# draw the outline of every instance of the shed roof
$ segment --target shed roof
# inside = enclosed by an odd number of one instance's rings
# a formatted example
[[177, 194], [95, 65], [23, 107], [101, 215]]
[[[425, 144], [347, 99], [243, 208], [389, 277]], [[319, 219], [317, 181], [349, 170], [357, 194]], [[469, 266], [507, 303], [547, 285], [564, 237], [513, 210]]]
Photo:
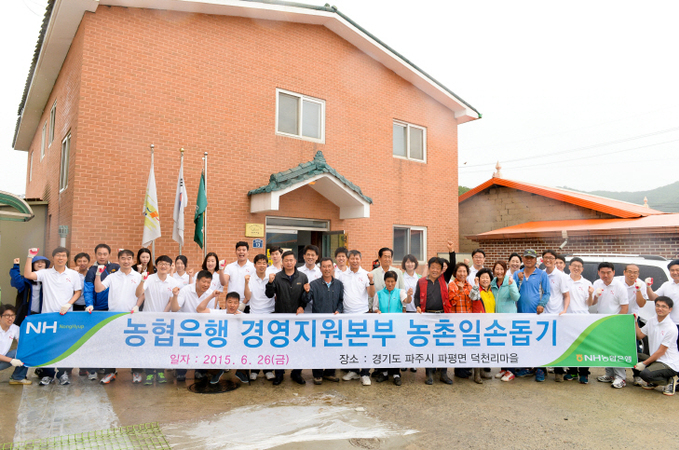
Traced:
[[494, 177], [458, 197], [458, 202], [461, 203], [490, 187], [495, 186], [501, 186], [528, 192], [597, 211], [615, 216], [621, 218], [628, 218], [643, 217], [653, 215], [664, 214], [663, 212], [627, 202], [602, 197], [559, 188], [548, 187], [535, 184]]
[[594, 219], [550, 221], [535, 221], [498, 229], [476, 235], [466, 237], [475, 241], [486, 240], [528, 238], [553, 235], [560, 236], [562, 231], [566, 231], [569, 237], [574, 236], [605, 235], [617, 235], [660, 234], [679, 234], [679, 213], [673, 214], [656, 214], [642, 217], [627, 219]]

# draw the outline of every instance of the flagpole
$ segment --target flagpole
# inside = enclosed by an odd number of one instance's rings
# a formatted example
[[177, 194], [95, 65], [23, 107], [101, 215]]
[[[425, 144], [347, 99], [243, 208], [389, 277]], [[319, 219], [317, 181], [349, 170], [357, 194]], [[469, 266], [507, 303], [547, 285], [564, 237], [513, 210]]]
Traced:
[[[205, 260], [207, 253], [207, 232], [206, 234], [207, 226], [207, 206], [204, 213], [203, 224], [203, 255]], [[207, 166], [208, 152], [204, 152], [204, 180], [205, 194], [207, 198]]]
[[[182, 148], [180, 148], [180, 155], [181, 153], [180, 160], [180, 167], [183, 167], [184, 149]], [[181, 255], [182, 253], [182, 245], [183, 244], [179, 243], [179, 253], [177, 254]]]
[[[154, 164], [154, 144], [152, 144], [150, 145], [151, 151], [151, 165], [153, 168]], [[152, 253], [152, 257], [151, 261], [155, 261], [155, 238], [152, 242], [152, 247], [151, 251]]]

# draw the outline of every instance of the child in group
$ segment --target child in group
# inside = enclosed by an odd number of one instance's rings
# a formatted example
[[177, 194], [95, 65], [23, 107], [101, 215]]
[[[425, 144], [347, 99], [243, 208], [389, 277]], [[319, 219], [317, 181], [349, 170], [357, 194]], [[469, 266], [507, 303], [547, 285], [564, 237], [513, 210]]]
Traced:
[[[379, 314], [384, 313], [403, 313], [404, 304], [412, 303], [413, 289], [409, 288], [407, 292], [403, 289], [396, 289], [398, 276], [396, 272], [389, 270], [384, 275], [385, 288], [377, 292], [378, 306], [375, 312]], [[392, 368], [378, 372], [376, 378], [376, 382], [382, 382], [387, 380], [390, 374], [393, 376], [393, 381], [396, 386], [401, 386], [402, 383], [399, 368]]]
[[14, 366], [14, 371], [9, 380], [9, 385], [31, 385], [32, 381], [25, 379], [28, 369], [21, 360], [16, 359], [16, 354], [17, 350], [9, 350], [14, 340], [19, 341], [20, 331], [19, 327], [14, 323], [16, 316], [16, 309], [10, 305], [2, 305], [0, 308], [0, 371]]
[[[229, 314], [243, 314], [239, 309], [240, 301], [240, 295], [234, 291], [227, 293], [226, 297], [223, 301], [218, 295], [219, 293], [215, 291], [218, 305], [220, 309], [212, 309], [208, 308], [208, 303], [213, 299], [209, 296], [202, 300], [195, 310], [199, 313], [216, 314], [222, 315]], [[211, 378], [210, 383], [213, 384], [218, 384], [221, 378], [227, 370], [220, 369], [218, 373]], [[248, 374], [237, 369], [236, 376], [237, 378], [244, 383], [248, 382]]]

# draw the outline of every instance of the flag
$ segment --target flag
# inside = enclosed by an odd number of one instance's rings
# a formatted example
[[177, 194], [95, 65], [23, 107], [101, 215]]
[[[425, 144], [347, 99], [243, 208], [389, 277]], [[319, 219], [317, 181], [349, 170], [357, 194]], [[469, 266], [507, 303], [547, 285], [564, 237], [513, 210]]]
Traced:
[[204, 222], [205, 212], [208, 204], [206, 195], [204, 173], [201, 173], [201, 177], [196, 204], [196, 209], [194, 219], [195, 227], [194, 240], [202, 249], [204, 244]]
[[182, 159], [178, 179], [175, 200], [174, 211], [173, 216], [174, 224], [172, 238], [182, 246], [184, 245], [184, 211], [188, 202], [186, 189], [183, 176], [183, 157]]
[[161, 236], [156, 187], [153, 162], [152, 162], [147, 186], [144, 209], [144, 214], [145, 218], [144, 223], [144, 228], [142, 242], [142, 246], [146, 247]]

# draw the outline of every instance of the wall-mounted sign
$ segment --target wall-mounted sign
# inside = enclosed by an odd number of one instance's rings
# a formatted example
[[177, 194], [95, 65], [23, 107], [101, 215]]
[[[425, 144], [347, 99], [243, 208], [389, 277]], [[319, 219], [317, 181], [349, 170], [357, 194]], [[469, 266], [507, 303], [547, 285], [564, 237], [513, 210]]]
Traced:
[[248, 237], [260, 238], [264, 237], [264, 224], [250, 223], [246, 223], [245, 236]]

